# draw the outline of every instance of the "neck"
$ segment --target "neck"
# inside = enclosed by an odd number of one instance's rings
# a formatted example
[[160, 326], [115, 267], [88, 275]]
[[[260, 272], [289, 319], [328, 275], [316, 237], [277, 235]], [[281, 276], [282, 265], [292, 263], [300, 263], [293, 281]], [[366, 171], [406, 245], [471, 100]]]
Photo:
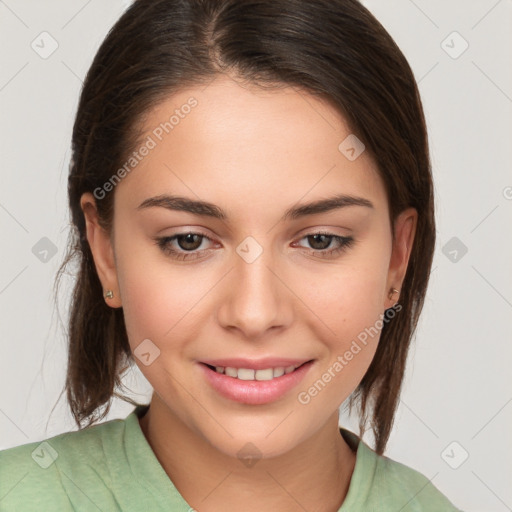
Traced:
[[337, 512], [346, 497], [355, 464], [356, 456], [339, 432], [337, 411], [315, 435], [296, 446], [293, 450], [276, 457], [244, 463], [239, 459], [228, 456], [214, 447], [204, 438], [191, 430], [175, 416], [169, 413], [168, 408], [156, 399], [154, 395], [150, 408], [139, 421], [142, 431], [160, 463], [176, 488], [188, 504], [203, 512], [225, 511], [227, 502], [231, 510], [243, 510], [247, 512], [266, 510], [295, 511], [311, 510], [326, 512]]

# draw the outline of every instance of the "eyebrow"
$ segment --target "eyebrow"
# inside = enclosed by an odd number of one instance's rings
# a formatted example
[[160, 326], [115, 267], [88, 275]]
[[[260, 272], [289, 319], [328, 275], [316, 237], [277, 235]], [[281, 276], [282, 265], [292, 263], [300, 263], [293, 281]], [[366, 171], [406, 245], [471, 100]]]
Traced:
[[[141, 210], [153, 207], [162, 207], [169, 210], [189, 212], [196, 215], [209, 217], [225, 221], [229, 218], [226, 212], [216, 205], [205, 201], [195, 200], [180, 196], [166, 195], [161, 195], [145, 199], [136, 209]], [[340, 194], [331, 197], [292, 207], [285, 212], [280, 221], [294, 220], [311, 215], [329, 212], [334, 210], [352, 206], [361, 206], [374, 209], [373, 203], [366, 198]]]

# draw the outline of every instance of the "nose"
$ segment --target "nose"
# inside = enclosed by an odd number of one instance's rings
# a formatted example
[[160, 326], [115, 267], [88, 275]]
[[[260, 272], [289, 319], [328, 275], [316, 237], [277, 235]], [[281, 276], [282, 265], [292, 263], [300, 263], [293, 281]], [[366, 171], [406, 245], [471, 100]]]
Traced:
[[264, 338], [268, 331], [286, 327], [291, 323], [293, 310], [292, 299], [293, 295], [285, 278], [279, 271], [279, 267], [273, 259], [271, 252], [265, 250], [253, 261], [247, 260], [237, 254], [234, 255], [234, 267], [229, 273], [224, 282], [223, 295], [218, 307], [217, 318], [222, 327], [229, 330], [235, 330], [246, 339], [255, 341]]

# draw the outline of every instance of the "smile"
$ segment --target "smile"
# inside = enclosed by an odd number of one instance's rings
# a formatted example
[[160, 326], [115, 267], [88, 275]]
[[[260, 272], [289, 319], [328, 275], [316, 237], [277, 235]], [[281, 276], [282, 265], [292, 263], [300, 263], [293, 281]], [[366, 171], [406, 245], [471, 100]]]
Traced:
[[292, 365], [285, 367], [268, 368], [255, 370], [253, 369], [216, 366], [207, 365], [212, 369], [221, 374], [242, 380], [249, 381], [268, 381], [282, 376], [282, 375], [291, 373], [301, 365]]
[[314, 359], [285, 366], [268, 366], [268, 362], [259, 364], [259, 369], [242, 367], [213, 365], [203, 362], [198, 365], [205, 381], [215, 393], [227, 399], [244, 404], [259, 405], [273, 402], [288, 395], [304, 378], [314, 363]]

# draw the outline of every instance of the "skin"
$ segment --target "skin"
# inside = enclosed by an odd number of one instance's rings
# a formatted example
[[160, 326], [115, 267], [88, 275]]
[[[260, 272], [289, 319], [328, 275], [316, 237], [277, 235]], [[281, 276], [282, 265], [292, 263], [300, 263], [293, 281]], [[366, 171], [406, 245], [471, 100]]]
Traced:
[[[148, 338], [161, 352], [147, 367], [135, 356], [135, 361], [154, 389], [149, 411], [139, 423], [158, 460], [187, 503], [201, 511], [237, 510], [338, 511], [347, 493], [357, 458], [338, 431], [338, 408], [362, 379], [376, 351], [379, 336], [375, 336], [308, 404], [300, 404], [296, 396], [318, 380], [364, 329], [374, 325], [384, 311], [396, 303], [399, 295], [388, 298], [390, 287], [401, 288], [414, 238], [418, 213], [412, 208], [403, 211], [395, 222], [396, 237], [393, 244], [384, 185], [367, 150], [351, 162], [337, 148], [350, 132], [341, 115], [327, 102], [286, 86], [269, 92], [222, 75], [206, 87], [192, 87], [168, 98], [145, 116], [144, 127], [146, 136], [192, 96], [199, 102], [114, 189], [114, 231], [111, 236], [99, 227], [94, 198], [89, 192], [80, 198], [96, 268], [104, 289], [114, 290], [114, 299], [105, 299], [111, 307], [123, 307], [131, 351]], [[258, 359], [268, 356], [299, 357], [316, 360], [302, 383], [273, 403], [255, 406], [231, 401], [217, 394], [203, 378], [197, 361], [234, 356]], [[137, 210], [142, 200], [162, 194], [174, 194], [215, 203], [229, 214], [227, 221], [156, 207]], [[369, 199], [375, 207], [352, 206], [283, 222], [279, 220], [287, 208], [329, 197], [337, 192]], [[198, 258], [178, 262], [155, 245], [154, 237], [193, 231], [210, 236], [194, 243], [170, 243], [180, 253], [194, 253]], [[321, 258], [317, 254], [339, 246], [334, 238], [319, 243], [307, 236], [321, 230], [355, 239], [354, 244], [338, 254]], [[264, 251], [253, 263], [247, 263], [235, 250], [248, 235], [254, 238]], [[236, 454], [249, 441], [262, 453], [262, 458], [248, 468]]]

